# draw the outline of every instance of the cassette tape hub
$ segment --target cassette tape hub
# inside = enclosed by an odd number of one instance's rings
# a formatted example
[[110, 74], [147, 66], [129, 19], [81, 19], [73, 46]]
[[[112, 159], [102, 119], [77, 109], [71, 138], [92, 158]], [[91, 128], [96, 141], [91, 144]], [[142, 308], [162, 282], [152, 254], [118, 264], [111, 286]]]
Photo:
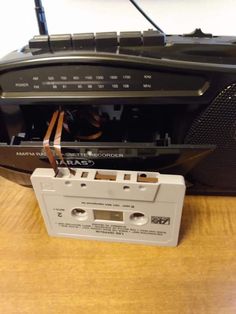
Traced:
[[66, 168], [60, 168], [57, 177], [52, 169], [39, 168], [34, 171], [31, 177], [32, 184], [38, 200], [48, 233], [53, 236], [61, 236], [77, 238], [139, 243], [166, 246], [177, 246], [185, 189], [185, 184], [182, 176], [172, 175], [163, 175], [156, 172], [147, 172], [143, 173], [132, 171], [121, 171], [90, 169], [76, 169], [76, 173], [73, 177]]

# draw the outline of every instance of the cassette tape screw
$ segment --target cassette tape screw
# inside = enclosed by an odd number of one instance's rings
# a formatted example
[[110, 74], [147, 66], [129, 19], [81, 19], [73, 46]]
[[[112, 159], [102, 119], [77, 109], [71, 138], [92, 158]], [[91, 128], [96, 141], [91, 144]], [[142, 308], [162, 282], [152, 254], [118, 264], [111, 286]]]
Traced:
[[143, 186], [139, 186], [140, 191], [145, 191], [146, 189], [147, 188]]
[[67, 186], [71, 186], [71, 184], [72, 186], [71, 181], [65, 181], [65, 185]]

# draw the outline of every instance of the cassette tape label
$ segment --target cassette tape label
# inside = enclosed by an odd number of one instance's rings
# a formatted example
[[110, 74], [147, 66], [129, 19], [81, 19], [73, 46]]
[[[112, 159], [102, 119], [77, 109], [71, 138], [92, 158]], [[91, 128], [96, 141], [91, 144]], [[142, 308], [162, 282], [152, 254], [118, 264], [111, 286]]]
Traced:
[[[117, 171], [115, 174], [114, 171], [104, 173], [100, 170], [86, 169], [77, 169], [75, 177], [71, 177], [64, 169], [60, 177], [55, 177], [53, 173], [50, 169], [37, 169], [32, 176], [32, 181], [49, 234], [53, 235], [80, 238], [152, 244], [167, 246], [173, 246], [177, 245], [182, 209], [185, 192], [185, 185], [182, 176], [162, 175], [155, 173], [147, 173], [147, 177], [140, 177], [138, 172], [127, 172]], [[54, 187], [50, 190], [43, 190], [44, 183]], [[129, 182], [127, 185], [127, 175], [129, 175]]]
[[124, 236], [129, 233], [137, 235], [138, 234], [142, 235], [159, 236], [163, 236], [167, 234], [167, 232], [165, 231], [151, 230], [145, 229], [141, 229], [129, 228], [125, 226], [97, 224], [85, 225], [74, 224], [62, 223], [58, 223], [58, 226], [64, 228], [73, 228], [77, 229], [93, 231], [96, 233], [107, 234], [120, 236]]
[[[168, 203], [160, 202], [158, 211], [161, 216], [153, 216], [156, 212], [156, 207], [152, 208], [151, 203], [149, 209], [147, 209], [147, 205], [143, 202], [139, 202], [136, 204], [120, 201], [120, 204], [111, 201], [108, 203], [96, 201], [90, 202], [86, 202], [79, 198], [74, 197], [70, 198], [70, 207], [68, 207], [68, 198], [58, 195], [46, 195], [47, 196], [43, 196], [44, 202], [48, 204], [48, 208], [47, 213], [50, 221], [54, 222], [52, 228], [55, 233], [68, 234], [72, 234], [74, 229], [80, 229], [80, 236], [96, 236], [96, 234], [113, 234], [121, 237], [128, 234], [130, 238], [135, 240], [135, 234], [143, 235], [142, 237], [151, 242], [152, 237], [162, 236], [171, 237], [171, 230], [169, 221], [167, 217], [168, 214], [173, 216], [175, 212], [175, 203]], [[67, 209], [55, 214], [55, 205], [61, 205], [61, 207], [67, 207]], [[60, 223], [62, 219], [68, 223]], [[119, 211], [117, 211], [117, 205], [119, 205]], [[156, 222], [154, 225], [153, 221], [154, 217]], [[88, 225], [88, 221], [94, 222]], [[120, 225], [116, 225], [118, 221]], [[148, 224], [148, 228], [144, 227]], [[105, 206], [107, 209], [103, 210]]]

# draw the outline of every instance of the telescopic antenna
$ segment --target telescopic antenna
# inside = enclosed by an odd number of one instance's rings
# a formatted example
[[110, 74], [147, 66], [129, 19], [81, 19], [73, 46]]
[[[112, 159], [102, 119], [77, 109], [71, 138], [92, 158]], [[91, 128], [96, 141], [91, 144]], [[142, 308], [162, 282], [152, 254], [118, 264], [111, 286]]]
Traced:
[[48, 31], [46, 19], [44, 9], [41, 0], [35, 0], [35, 8], [36, 14], [38, 25], [40, 35], [48, 35]]
[[141, 8], [135, 1], [136, 0], [130, 0], [130, 1], [143, 16], [153, 25], [156, 29], [157, 30], [162, 33], [165, 34], [163, 30], [154, 23], [155, 22], [151, 20], [151, 19]]

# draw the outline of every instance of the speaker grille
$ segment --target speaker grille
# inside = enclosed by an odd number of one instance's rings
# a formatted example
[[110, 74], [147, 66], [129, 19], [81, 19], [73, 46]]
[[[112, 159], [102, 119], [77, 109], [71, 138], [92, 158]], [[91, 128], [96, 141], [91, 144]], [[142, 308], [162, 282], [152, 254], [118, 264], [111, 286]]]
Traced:
[[236, 189], [236, 84], [229, 86], [219, 94], [211, 104], [196, 118], [188, 132], [184, 142], [187, 144], [213, 144], [217, 145], [216, 150], [198, 165], [191, 173], [192, 177], [201, 183], [217, 187]]

